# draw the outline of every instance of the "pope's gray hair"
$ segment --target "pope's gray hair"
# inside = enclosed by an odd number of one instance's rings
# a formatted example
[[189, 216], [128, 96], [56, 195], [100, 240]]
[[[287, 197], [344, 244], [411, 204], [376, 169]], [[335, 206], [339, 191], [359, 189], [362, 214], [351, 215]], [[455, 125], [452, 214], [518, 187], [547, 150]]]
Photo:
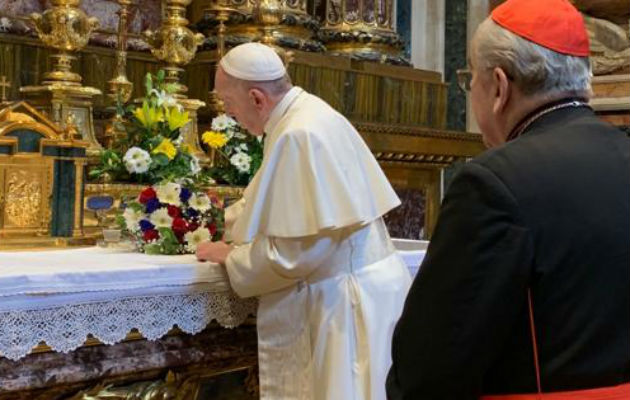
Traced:
[[491, 69], [499, 66], [515, 83], [522, 92], [527, 95], [539, 95], [553, 97], [560, 95], [591, 96], [591, 79], [592, 75], [590, 63], [588, 57], [581, 57], [568, 55], [556, 52], [522, 38], [497, 24], [488, 17], [478, 28], [473, 39], [476, 64], [475, 68], [484, 69]]
[[266, 81], [248, 81], [235, 78], [231, 78], [239, 81], [238, 84], [246, 91], [255, 88], [263, 91], [269, 95], [276, 97], [285, 93], [292, 88], [292, 84], [290, 76], [286, 73], [284, 76], [278, 79]]

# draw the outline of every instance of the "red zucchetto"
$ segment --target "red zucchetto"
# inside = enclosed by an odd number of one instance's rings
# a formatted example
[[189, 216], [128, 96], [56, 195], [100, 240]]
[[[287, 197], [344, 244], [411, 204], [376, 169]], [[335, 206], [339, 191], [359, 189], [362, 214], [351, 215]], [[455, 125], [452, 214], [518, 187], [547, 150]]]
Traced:
[[583, 18], [579, 11], [567, 0], [508, 0], [493, 10], [491, 17], [493, 21], [502, 27], [523, 38], [554, 51], [568, 55], [584, 57], [589, 56], [589, 41]]

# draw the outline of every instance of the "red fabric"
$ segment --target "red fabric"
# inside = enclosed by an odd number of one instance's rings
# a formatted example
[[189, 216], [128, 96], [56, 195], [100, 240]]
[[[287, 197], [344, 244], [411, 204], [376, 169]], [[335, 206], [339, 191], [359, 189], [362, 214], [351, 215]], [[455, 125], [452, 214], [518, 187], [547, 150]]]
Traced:
[[585, 57], [589, 56], [589, 40], [582, 15], [568, 0], [508, 0], [493, 10], [491, 17], [494, 22], [515, 34], [542, 46], [560, 53], [576, 56]]
[[479, 400], [626, 400], [630, 399], [630, 383], [616, 386], [592, 389], [556, 392], [537, 394], [521, 394], [499, 395], [489, 395], [481, 396]]

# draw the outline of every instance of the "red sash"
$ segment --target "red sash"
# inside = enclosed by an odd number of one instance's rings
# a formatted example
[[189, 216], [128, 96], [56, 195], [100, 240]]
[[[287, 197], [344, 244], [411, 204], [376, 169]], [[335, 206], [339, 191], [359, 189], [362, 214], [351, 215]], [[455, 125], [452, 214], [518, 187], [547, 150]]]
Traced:
[[483, 395], [479, 400], [626, 400], [630, 399], [630, 383], [616, 386], [582, 390], [568, 391], [545, 393], [521, 394], [491, 395]]
[[630, 400], [630, 383], [614, 386], [590, 389], [569, 391], [542, 393], [540, 375], [540, 370], [538, 358], [537, 340], [536, 339], [531, 291], [528, 288], [528, 303], [530, 328], [533, 345], [533, 356], [534, 360], [537, 384], [537, 393], [525, 394], [485, 395], [480, 397], [480, 400]]

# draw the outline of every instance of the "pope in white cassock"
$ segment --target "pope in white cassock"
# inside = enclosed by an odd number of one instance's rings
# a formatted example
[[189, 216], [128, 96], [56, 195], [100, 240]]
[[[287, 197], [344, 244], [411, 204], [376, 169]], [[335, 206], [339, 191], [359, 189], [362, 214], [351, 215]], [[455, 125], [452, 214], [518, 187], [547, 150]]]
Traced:
[[399, 200], [367, 146], [348, 120], [320, 99], [291, 84], [282, 61], [272, 48], [256, 43], [247, 43], [234, 48], [221, 59], [215, 81], [215, 88], [229, 114], [254, 135], [266, 134], [263, 163], [239, 202], [226, 210], [226, 222], [233, 245], [223, 242], [202, 244], [197, 250], [197, 258], [225, 264], [232, 287], [241, 297], [260, 296], [257, 323], [261, 399], [384, 400], [386, 375], [391, 363], [390, 346], [394, 326], [400, 314], [411, 280], [408, 270], [395, 251], [382, 218], [385, 213], [400, 204]]

